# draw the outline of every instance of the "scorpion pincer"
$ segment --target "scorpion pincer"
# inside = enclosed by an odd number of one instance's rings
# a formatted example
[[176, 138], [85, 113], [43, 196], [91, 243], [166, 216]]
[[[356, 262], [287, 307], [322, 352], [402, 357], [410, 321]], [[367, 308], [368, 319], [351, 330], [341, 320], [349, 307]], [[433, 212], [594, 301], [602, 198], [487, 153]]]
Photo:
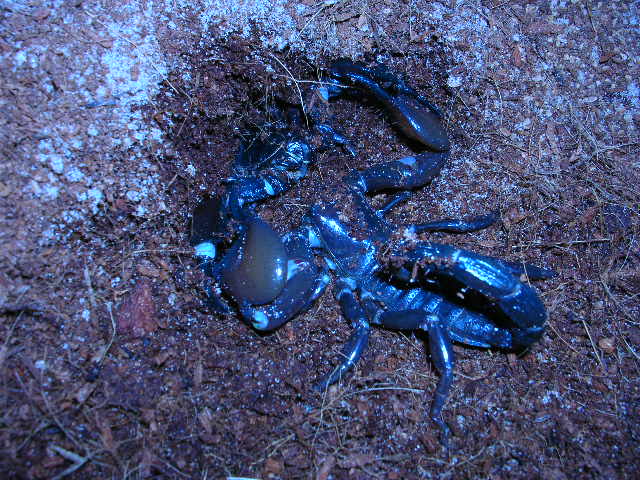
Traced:
[[[524, 350], [542, 336], [547, 313], [535, 289], [521, 279], [525, 273], [531, 280], [551, 278], [555, 272], [534, 266], [519, 264], [437, 243], [416, 241], [419, 233], [438, 231], [464, 233], [486, 228], [495, 222], [498, 215], [491, 213], [468, 219], [449, 219], [396, 227], [384, 217], [391, 209], [409, 197], [410, 191], [424, 186], [440, 173], [448, 158], [450, 145], [440, 110], [381, 65], [370, 68], [348, 60], [338, 60], [329, 69], [329, 80], [315, 92], [328, 101], [358, 91], [374, 97], [383, 105], [399, 131], [428, 150], [410, 157], [383, 162], [361, 171], [352, 171], [346, 176], [344, 193], [350, 202], [325, 201], [311, 207], [298, 228], [281, 237], [254, 212], [256, 203], [285, 192], [306, 174], [313, 155], [310, 141], [282, 126], [264, 141], [258, 138], [240, 148], [229, 187], [223, 195], [206, 199], [194, 210], [192, 240], [200, 266], [211, 280], [206, 287], [210, 303], [217, 312], [232, 312], [234, 304], [243, 319], [260, 331], [274, 330], [306, 309], [322, 294], [333, 275], [335, 282], [334, 294], [353, 330], [344, 348], [342, 362], [316, 386], [321, 391], [340, 379], [356, 364], [368, 344], [371, 325], [400, 330], [422, 330], [428, 334], [431, 357], [440, 375], [429, 416], [441, 428], [443, 444], [448, 445], [449, 429], [441, 415], [453, 381], [454, 358], [453, 341], [479, 347]], [[325, 125], [311, 112], [313, 129], [343, 145], [344, 137]], [[366, 196], [383, 191], [399, 192], [383, 207], [375, 210]], [[226, 253], [218, 260], [215, 251], [224, 245]], [[314, 260], [316, 255], [323, 257], [325, 266], [317, 266]]]

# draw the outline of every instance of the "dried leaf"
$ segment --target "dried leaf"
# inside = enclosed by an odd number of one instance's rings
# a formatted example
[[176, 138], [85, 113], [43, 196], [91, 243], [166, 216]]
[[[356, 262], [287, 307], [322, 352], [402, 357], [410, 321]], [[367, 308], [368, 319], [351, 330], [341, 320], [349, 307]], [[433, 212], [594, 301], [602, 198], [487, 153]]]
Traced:
[[153, 357], [153, 360], [156, 366], [162, 366], [169, 357], [173, 354], [172, 350], [164, 350], [159, 353]]
[[518, 68], [522, 66], [522, 58], [521, 54], [520, 47], [516, 45], [513, 51], [513, 59], [514, 65]]
[[368, 31], [369, 29], [368, 19], [366, 15], [362, 14], [359, 18], [357, 24], [358, 28], [362, 31]]
[[509, 138], [511, 136], [511, 132], [505, 128], [504, 127], [500, 127], [498, 130], [499, 133], [505, 137]]
[[213, 416], [209, 408], [205, 407], [198, 415], [198, 419], [207, 434], [211, 435], [213, 431]]
[[148, 478], [151, 474], [151, 467], [154, 462], [154, 457], [151, 451], [147, 448], [144, 448], [142, 455], [142, 460], [140, 464], [140, 472], [141, 478]]
[[559, 155], [560, 153], [558, 146], [558, 141], [557, 141], [555, 124], [552, 122], [548, 122], [546, 126], [546, 135], [552, 150], [555, 155]]
[[8, 348], [6, 345], [2, 345], [1, 347], [0, 345], [0, 370], [1, 370], [8, 353]]
[[153, 278], [160, 276], [160, 271], [153, 265], [149, 261], [144, 261], [138, 265], [136, 269], [142, 275]]
[[202, 384], [203, 380], [203, 365], [201, 359], [198, 359], [194, 371], [194, 384], [196, 388], [200, 388]]
[[75, 397], [76, 401], [80, 404], [83, 404], [89, 397], [96, 387], [96, 383], [86, 383], [76, 392]]
[[7, 197], [12, 191], [12, 189], [6, 184], [2, 182], [0, 182], [0, 197]]
[[100, 429], [100, 434], [103, 446], [108, 451], [112, 453], [116, 452], [115, 442], [114, 442], [112, 430], [109, 424], [105, 422], [101, 422]]
[[605, 338], [600, 338], [598, 341], [598, 345], [605, 353], [610, 354], [614, 353], [616, 348], [615, 347], [615, 340], [611, 337], [603, 337]]
[[374, 456], [363, 454], [352, 454], [345, 459], [339, 462], [340, 467], [347, 469], [358, 467], [362, 467], [374, 462], [375, 460]]
[[371, 411], [371, 407], [368, 402], [364, 401], [356, 401], [356, 407], [360, 415], [364, 417], [367, 417]]
[[539, 21], [537, 22], [531, 23], [527, 29], [527, 33], [532, 34], [548, 34], [546, 35], [561, 33], [564, 28], [562, 25], [552, 23], [545, 21]]
[[599, 208], [596, 204], [586, 210], [578, 219], [578, 223], [579, 222], [583, 225], [588, 225], [592, 223], [598, 213]]
[[357, 16], [357, 12], [353, 11], [350, 11], [345, 13], [334, 15], [333, 20], [337, 23], [341, 23], [347, 21], [356, 16]]
[[606, 63], [614, 58], [616, 54], [616, 52], [612, 50], [608, 50], [603, 52], [602, 53], [599, 60], [600, 64], [602, 64]]
[[44, 20], [49, 17], [50, 13], [50, 10], [46, 8], [38, 8], [33, 12], [32, 16], [35, 21], [40, 22]]
[[103, 37], [101, 38], [97, 38], [96, 40], [103, 48], [108, 49], [112, 47], [114, 42], [112, 38], [108, 37]]
[[284, 470], [284, 466], [282, 462], [273, 458], [268, 458], [265, 463], [264, 469], [266, 474], [270, 474], [281, 475]]
[[151, 287], [149, 281], [145, 279], [141, 279], [120, 306], [116, 315], [118, 332], [122, 334], [131, 334], [135, 337], [140, 337], [153, 332], [159, 327], [156, 321], [156, 309], [153, 301]]

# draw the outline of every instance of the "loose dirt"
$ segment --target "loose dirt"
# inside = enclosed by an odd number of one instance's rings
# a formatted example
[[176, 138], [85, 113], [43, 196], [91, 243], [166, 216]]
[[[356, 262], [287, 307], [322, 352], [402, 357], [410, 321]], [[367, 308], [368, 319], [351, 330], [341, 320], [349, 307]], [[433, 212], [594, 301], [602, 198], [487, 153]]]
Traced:
[[[153, 1], [68, 2], [5, 1], [0, 8], [0, 243], [0, 471], [5, 478], [269, 478], [358, 479], [383, 478], [636, 478], [640, 455], [640, 265], [639, 232], [640, 22], [638, 2], [499, 1], [394, 2], [306, 1], [297, 2]], [[457, 346], [456, 381], [444, 415], [454, 434], [449, 458], [438, 442], [438, 432], [425, 415], [438, 379], [422, 336], [376, 329], [356, 372], [321, 396], [311, 387], [337, 363], [350, 330], [329, 290], [310, 310], [275, 333], [260, 335], [234, 317], [211, 314], [202, 300], [201, 277], [188, 244], [190, 212], [203, 194], [220, 192], [244, 132], [269, 123], [274, 105], [301, 102], [328, 63], [339, 57], [385, 63], [443, 110], [454, 150], [443, 174], [392, 213], [398, 224], [501, 211], [498, 225], [470, 235], [435, 234], [428, 237], [486, 254], [555, 269], [559, 277], [535, 284], [550, 314], [545, 337], [523, 356]], [[413, 152], [375, 101], [350, 99], [333, 102], [330, 114], [358, 151], [354, 160], [336, 148], [319, 153], [307, 176], [292, 191], [261, 206], [261, 215], [283, 233], [296, 226], [307, 208], [338, 189], [346, 172]]]

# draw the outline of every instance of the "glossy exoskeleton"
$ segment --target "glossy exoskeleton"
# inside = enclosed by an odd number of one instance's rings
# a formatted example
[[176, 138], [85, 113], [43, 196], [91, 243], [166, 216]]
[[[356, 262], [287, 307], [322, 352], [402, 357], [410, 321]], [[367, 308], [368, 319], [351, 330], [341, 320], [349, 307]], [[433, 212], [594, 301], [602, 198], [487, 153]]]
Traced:
[[[398, 227], [384, 218], [387, 212], [438, 175], [448, 159], [450, 143], [438, 109], [381, 65], [371, 68], [343, 59], [330, 66], [328, 82], [314, 92], [328, 102], [354, 90], [374, 97], [382, 104], [395, 125], [404, 135], [424, 146], [426, 151], [402, 159], [383, 162], [361, 171], [352, 171], [345, 179], [348, 202], [325, 201], [312, 206], [297, 229], [281, 237], [254, 212], [255, 202], [284, 193], [305, 174], [314, 154], [309, 141], [282, 128], [264, 140], [257, 139], [240, 149], [228, 190], [222, 196], [205, 199], [194, 211], [192, 239], [200, 265], [212, 280], [208, 288], [210, 303], [216, 311], [231, 312], [234, 304], [243, 319], [261, 331], [274, 330], [309, 307], [321, 295], [333, 276], [335, 296], [354, 331], [345, 346], [341, 363], [316, 386], [324, 390], [354, 366], [367, 346], [371, 324], [397, 330], [422, 330], [428, 334], [432, 360], [441, 375], [430, 411], [430, 417], [441, 428], [445, 445], [450, 432], [441, 414], [453, 380], [454, 356], [452, 341], [475, 346], [522, 350], [540, 338], [545, 328], [546, 310], [534, 288], [522, 279], [525, 273], [531, 280], [549, 278], [554, 272], [529, 265], [518, 264], [437, 243], [417, 241], [417, 234], [433, 231], [464, 233], [486, 228], [496, 221], [497, 214], [488, 214], [465, 220], [451, 219]], [[382, 209], [374, 209], [367, 196], [382, 191], [399, 192]], [[343, 137], [317, 120], [312, 128], [345, 145]], [[220, 259], [216, 251], [228, 238], [231, 229], [234, 239]], [[313, 259], [319, 254], [326, 266], [320, 268]], [[466, 304], [466, 295], [476, 300]]]

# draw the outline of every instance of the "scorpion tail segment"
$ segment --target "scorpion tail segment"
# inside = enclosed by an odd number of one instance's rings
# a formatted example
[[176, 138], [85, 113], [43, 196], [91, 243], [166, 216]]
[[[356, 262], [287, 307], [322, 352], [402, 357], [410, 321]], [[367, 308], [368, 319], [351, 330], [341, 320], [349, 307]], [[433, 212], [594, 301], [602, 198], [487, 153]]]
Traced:
[[329, 282], [329, 277], [321, 272], [319, 268], [306, 262], [299, 262], [295, 268], [302, 269], [293, 274], [278, 297], [267, 307], [263, 309], [252, 308], [247, 305], [241, 307], [241, 312], [245, 320], [253, 325], [257, 330], [270, 331], [278, 328], [295, 316], [310, 307], [315, 300], [321, 295]]
[[440, 321], [435, 316], [435, 320], [429, 326], [429, 341], [431, 357], [434, 364], [441, 375], [432, 404], [430, 411], [430, 416], [433, 422], [440, 427], [442, 435], [441, 439], [444, 446], [448, 449], [448, 441], [450, 434], [450, 430], [442, 418], [442, 410], [447, 400], [454, 377], [453, 370], [455, 361], [454, 356], [453, 345]]
[[498, 218], [497, 211], [489, 214], [461, 220], [451, 219], [447, 219], [409, 226], [408, 229], [414, 233], [433, 232], [464, 233], [472, 232], [484, 229], [495, 223]]
[[270, 170], [266, 173], [254, 177], [250, 177], [228, 180], [231, 184], [228, 193], [228, 207], [232, 215], [239, 220], [244, 220], [247, 215], [251, 215], [250, 210], [246, 206], [260, 201], [270, 197], [277, 196], [287, 191], [296, 183], [307, 174], [307, 168], [306, 164], [302, 164], [296, 170], [274, 169]]
[[292, 134], [286, 134], [274, 133], [265, 140], [260, 139], [260, 132], [256, 129], [250, 136], [252, 140], [242, 143], [233, 166], [233, 177], [244, 178], [254, 176], [261, 172], [274, 168], [295, 169], [311, 161], [312, 153], [311, 147], [306, 141]]
[[273, 135], [266, 142], [256, 139], [254, 144], [247, 146], [243, 145], [235, 164], [233, 176], [225, 181], [231, 186], [227, 192], [227, 208], [236, 219], [244, 220], [250, 211], [246, 206], [264, 199], [286, 192], [306, 174], [308, 166], [313, 161], [313, 151], [309, 143], [299, 138], [292, 136]]
[[393, 161], [389, 161], [378, 164], [360, 172], [353, 170], [346, 180], [355, 188], [366, 193], [371, 193], [387, 189], [401, 189], [408, 190], [418, 188], [427, 184], [440, 173], [449, 156], [447, 152], [441, 153], [427, 152]]
[[379, 311], [371, 322], [377, 325], [381, 325], [387, 328], [395, 330], [415, 330], [424, 328], [425, 319], [428, 314], [423, 309], [408, 309], [410, 310], [386, 311]]
[[339, 281], [336, 287], [336, 296], [340, 304], [343, 313], [353, 326], [354, 330], [344, 347], [342, 353], [343, 360], [337, 367], [318, 384], [314, 388], [319, 391], [324, 391], [332, 384], [339, 380], [350, 370], [354, 367], [367, 347], [370, 329], [366, 314], [362, 306], [356, 299], [349, 281]]
[[423, 263], [423, 271], [427, 276], [433, 272], [446, 276], [452, 277], [467, 287], [480, 293], [496, 304], [517, 327], [524, 330], [532, 329], [530, 337], [534, 337], [540, 334], [546, 320], [546, 311], [540, 299], [533, 288], [522, 282], [515, 276], [510, 268], [506, 268], [503, 261], [446, 245], [433, 243], [424, 243], [408, 255], [411, 261]]

